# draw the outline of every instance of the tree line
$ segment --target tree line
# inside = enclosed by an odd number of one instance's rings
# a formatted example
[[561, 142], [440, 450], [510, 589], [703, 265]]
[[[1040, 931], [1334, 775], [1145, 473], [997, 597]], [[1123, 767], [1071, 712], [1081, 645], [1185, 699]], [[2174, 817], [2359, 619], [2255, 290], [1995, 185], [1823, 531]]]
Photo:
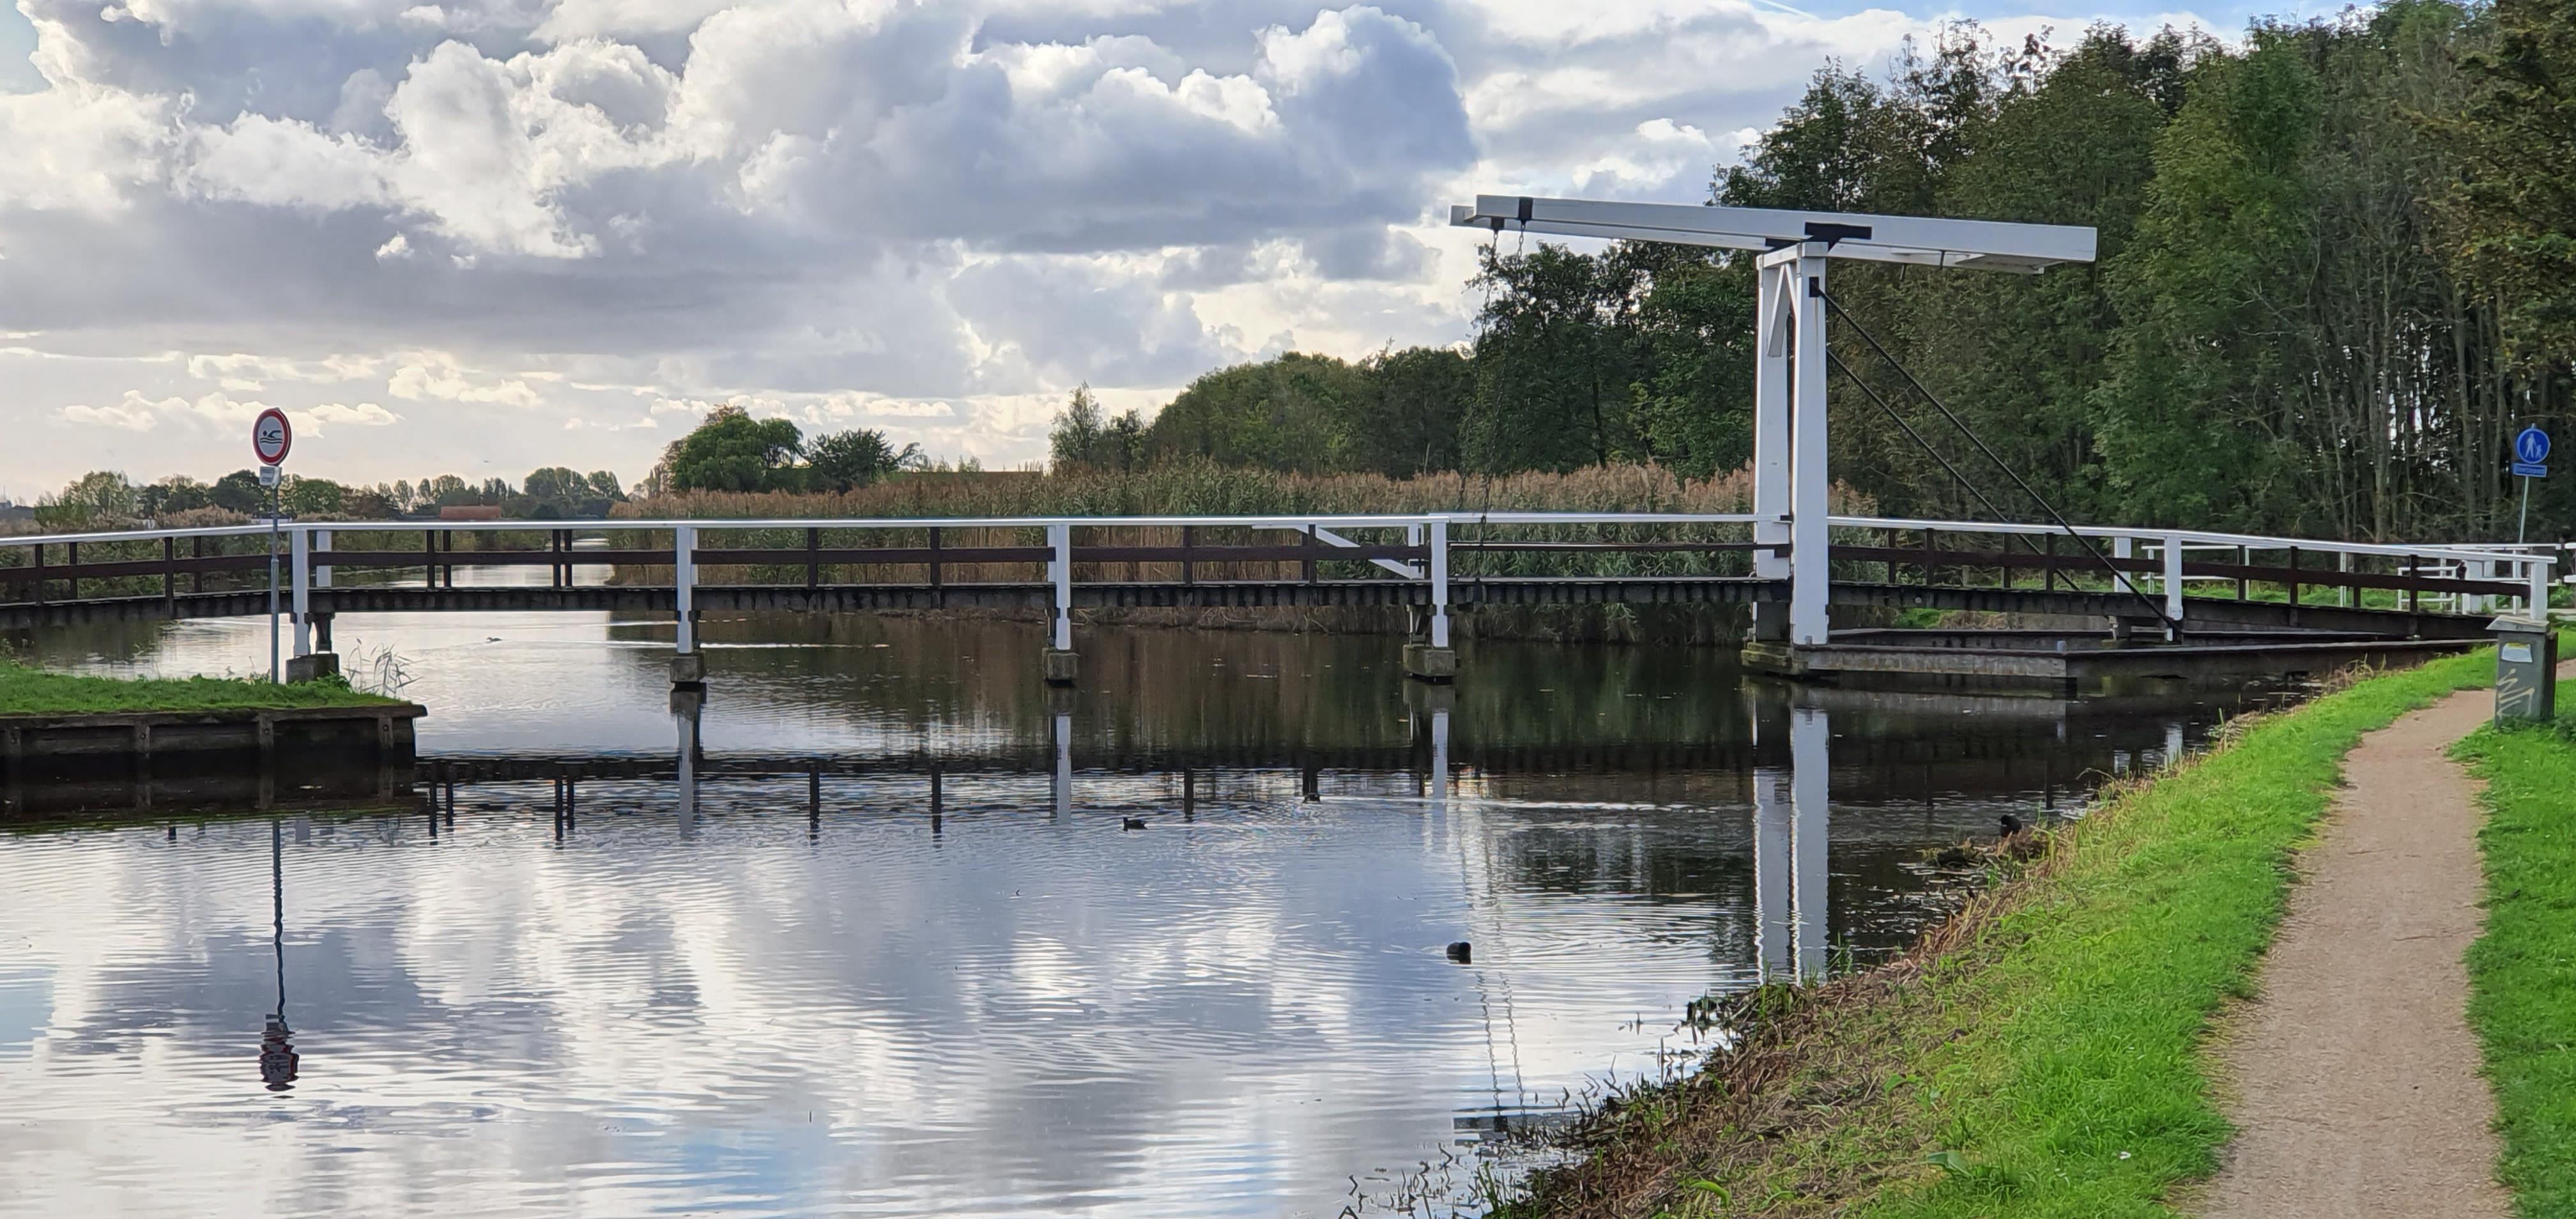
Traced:
[[[705, 491], [747, 493], [772, 492], [849, 492], [905, 470], [928, 470], [934, 465], [916, 443], [896, 449], [879, 429], [853, 429], [807, 438], [792, 421], [781, 418], [755, 418], [737, 404], [717, 406], [691, 432], [670, 444], [643, 486], [646, 493]], [[979, 469], [970, 457], [963, 467]]]
[[[1828, 65], [1737, 164], [1714, 173], [1709, 198], [1722, 205], [1998, 219], [2095, 227], [2099, 261], [2028, 276], [1836, 261], [1831, 342], [1853, 371], [1830, 377], [1836, 478], [1901, 515], [1978, 514], [1977, 501], [1889, 417], [1891, 407], [2010, 514], [2035, 516], [1859, 337], [1862, 329], [2023, 475], [2077, 519], [2378, 538], [2510, 537], [2518, 508], [2509, 440], [2527, 422], [2566, 432], [2576, 318], [2576, 62], [2576, 30], [2538, 0], [2400, 1], [2331, 18], [2258, 21], [2240, 47], [2169, 30], [2145, 38], [2098, 26], [2063, 47], [2038, 39], [1999, 47], [1967, 23], [1901, 55], [1882, 77]], [[1058, 416], [1051, 440], [1056, 465], [1125, 468], [1185, 457], [1303, 472], [1560, 471], [1601, 464], [1654, 463], [1697, 477], [1749, 461], [1754, 279], [1748, 257], [1628, 242], [1588, 254], [1504, 232], [1481, 259], [1476, 338], [1460, 348], [1387, 350], [1355, 363], [1302, 352], [1207, 373], [1154, 416], [1104, 416], [1086, 389]], [[2536, 537], [2576, 528], [2576, 497], [2564, 477], [2538, 484], [2531, 511]]]
[[[453, 473], [368, 486], [293, 474], [284, 475], [274, 497], [286, 514], [308, 518], [381, 519], [428, 515], [450, 507], [497, 507], [505, 517], [532, 519], [605, 518], [613, 505], [669, 492], [846, 492], [907, 469], [934, 469], [916, 444], [897, 449], [877, 430], [857, 429], [806, 438], [790, 420], [754, 418], [737, 405], [713, 409], [691, 432], [670, 444], [653, 470], [630, 490], [608, 469], [584, 473], [562, 466], [536, 468], [518, 483], [499, 476], [471, 481]], [[91, 471], [34, 505], [40, 525], [82, 527], [140, 520], [162, 520], [210, 510], [246, 516], [266, 515], [272, 494], [247, 467], [206, 482], [181, 474], [142, 484], [117, 471]], [[970, 458], [959, 469], [979, 469]]]
[[[365, 486], [294, 474], [283, 475], [274, 497], [285, 514], [309, 518], [384, 519], [433, 514], [447, 507], [494, 507], [506, 516], [533, 519], [604, 517], [611, 505], [627, 501], [629, 494], [613, 471], [582, 472], [559, 466], [535, 469], [520, 482], [496, 477], [473, 482], [453, 473]], [[33, 505], [40, 526], [92, 527], [144, 520], [164, 521], [214, 513], [264, 517], [273, 497], [254, 471], [245, 467], [208, 482], [177, 474], [140, 484], [121, 472], [93, 470]]]

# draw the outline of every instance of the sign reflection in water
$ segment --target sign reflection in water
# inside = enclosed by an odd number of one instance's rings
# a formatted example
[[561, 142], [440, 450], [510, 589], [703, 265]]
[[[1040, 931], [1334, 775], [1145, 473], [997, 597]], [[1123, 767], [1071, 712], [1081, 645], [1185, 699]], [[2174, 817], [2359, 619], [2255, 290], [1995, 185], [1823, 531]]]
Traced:
[[[454, 710], [424, 727], [434, 783], [414, 809], [167, 821], [170, 798], [91, 792], [130, 810], [121, 824], [0, 828], [0, 1087], [15, 1123], [0, 1129], [0, 1214], [560, 1214], [734, 1209], [771, 1214], [1330, 1215], [1411, 1164], [1490, 1152], [1489, 1135], [1546, 1121], [1587, 1081], [1655, 1072], [1689, 999], [1900, 947], [1924, 918], [1919, 854], [2070, 794], [2075, 777], [2170, 755], [2210, 712], [1974, 698], [1898, 699], [1737, 683], [1708, 653], [1488, 646], [1455, 691], [1407, 689], [1383, 640], [1108, 632], [1088, 643], [1092, 684], [1065, 702], [1027, 681], [1041, 638], [1017, 624], [866, 623], [807, 638], [785, 625], [708, 624], [713, 686], [704, 700], [670, 701], [657, 650], [566, 636], [562, 624], [447, 618], [342, 629], [451, 641], [412, 657], [423, 702]], [[285, 944], [285, 871], [296, 872], [296, 944]], [[248, 1029], [264, 1028], [258, 1083], [243, 1060]], [[326, 1045], [326, 1058], [296, 1064], [295, 1041]]]
[[260, 1074], [268, 1092], [290, 1091], [297, 1077], [299, 1057], [291, 1042], [292, 1032], [286, 1021], [286, 990], [284, 945], [283, 826], [280, 820], [271, 818], [272, 950], [276, 973], [277, 998], [274, 1010], [268, 1015], [263, 1032], [259, 1058]]

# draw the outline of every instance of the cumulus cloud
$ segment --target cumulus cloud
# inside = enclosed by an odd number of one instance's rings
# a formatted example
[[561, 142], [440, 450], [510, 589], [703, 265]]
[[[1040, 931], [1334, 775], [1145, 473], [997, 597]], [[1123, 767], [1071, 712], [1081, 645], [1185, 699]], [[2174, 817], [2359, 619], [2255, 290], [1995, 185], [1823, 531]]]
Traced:
[[1293, 346], [1358, 354], [1389, 340], [1447, 342], [1464, 332], [1472, 239], [1443, 228], [1441, 205], [1479, 189], [1575, 191], [1688, 200], [1828, 55], [1865, 61], [1920, 24], [1888, 9], [1820, 19], [1740, 0], [1399, 0], [1320, 7], [1311, 0], [1072, 5], [1019, 0], [124, 0], [21, 0], [44, 88], [0, 100], [0, 322], [29, 356], [0, 354], [22, 396], [65, 433], [0, 463], [0, 477], [44, 477], [115, 460], [183, 468], [198, 459], [188, 428], [227, 425], [261, 396], [324, 426], [367, 426], [400, 443], [316, 450], [366, 479], [414, 473], [417, 460], [556, 462], [566, 427], [583, 425], [584, 464], [648, 464], [659, 436], [725, 400], [821, 426], [877, 426], [940, 451], [1014, 464], [1042, 454], [1046, 419], [1077, 382], [1146, 409], [1206, 368]]
[[[238, 400], [219, 390], [193, 399], [175, 396], [155, 399], [138, 390], [127, 390], [118, 401], [105, 405], [73, 404], [60, 408], [59, 417], [73, 424], [133, 432], [147, 432], [174, 424], [194, 425], [199, 432], [240, 431], [270, 406], [265, 402]], [[402, 417], [373, 402], [350, 404], [328, 402], [288, 410], [289, 420], [299, 428], [318, 435], [329, 425], [380, 427], [399, 423]]]
[[497, 404], [532, 409], [540, 404], [541, 398], [523, 379], [498, 377], [470, 372], [452, 355], [440, 352], [417, 352], [404, 354], [385, 386], [387, 394], [407, 400]]

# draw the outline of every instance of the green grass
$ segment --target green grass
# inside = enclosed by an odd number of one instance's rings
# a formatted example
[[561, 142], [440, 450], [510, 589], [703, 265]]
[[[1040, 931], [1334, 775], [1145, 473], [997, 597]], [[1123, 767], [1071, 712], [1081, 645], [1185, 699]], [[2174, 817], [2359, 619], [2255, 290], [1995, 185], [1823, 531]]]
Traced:
[[32, 668], [14, 662], [0, 661], [0, 714], [62, 714], [300, 708], [381, 704], [397, 701], [354, 691], [343, 681], [332, 680], [275, 685], [264, 680], [206, 677], [167, 679], [122, 679], [68, 674]]
[[1985, 1013], [1963, 1038], [1924, 1049], [1917, 1071], [1946, 1094], [1929, 1112], [1939, 1149], [1959, 1152], [1966, 1166], [1873, 1199], [1859, 1214], [1927, 1219], [1992, 1215], [2094, 1217], [2169, 1214], [2162, 1201], [2175, 1186], [2211, 1173], [2229, 1130], [2208, 1077], [2204, 1046], [2211, 1020], [2228, 1000], [2247, 997], [2286, 900], [2292, 855], [2330, 801], [2343, 756], [2367, 733], [2448, 692], [2488, 681], [2493, 657], [2480, 653], [2370, 680], [2255, 727], [2233, 746], [2119, 801], [2072, 834], [2067, 863], [1993, 928], [1998, 943], [2012, 946], [1965, 980], [1958, 998]]
[[[2449, 692], [2489, 681], [2494, 659], [2483, 651], [2368, 680], [2252, 726], [2230, 744], [2145, 786], [2117, 794], [2059, 836], [2046, 860], [2004, 889], [1912, 977], [1877, 985], [1855, 977], [1849, 1002], [1820, 997], [1830, 1016], [1799, 1029], [1801, 1069], [1767, 1110], [1786, 1119], [1747, 1120], [1724, 1083], [1688, 1085], [1633, 1111], [1714, 1115], [1624, 1128], [1584, 1179], [1542, 1180], [1519, 1214], [1628, 1213], [1682, 1217], [1746, 1213], [1829, 1214], [1898, 1219], [2091, 1219], [2169, 1215], [2176, 1192], [2213, 1172], [2230, 1129], [2210, 1076], [2209, 1034], [2229, 1001], [2247, 997], [2285, 905], [2293, 857], [2330, 801], [2344, 756], [2363, 735]], [[1651, 1203], [1596, 1208], [1636, 1182], [1653, 1182]]]
[[2487, 1075], [2498, 1104], [2504, 1148], [2501, 1177], [2514, 1193], [2518, 1215], [2531, 1219], [2576, 1215], [2576, 717], [2548, 729], [2483, 730], [2462, 743], [2458, 751], [2487, 783], [2489, 816], [2479, 838], [2487, 879], [2485, 932], [2469, 953], [2470, 1019], [2483, 1044]]

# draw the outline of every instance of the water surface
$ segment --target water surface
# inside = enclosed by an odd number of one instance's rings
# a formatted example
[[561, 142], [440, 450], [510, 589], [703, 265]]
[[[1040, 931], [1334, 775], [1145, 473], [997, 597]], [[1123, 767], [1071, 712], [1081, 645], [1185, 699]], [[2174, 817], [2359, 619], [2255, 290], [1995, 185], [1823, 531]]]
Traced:
[[[1453, 692], [1406, 685], [1390, 639], [1164, 631], [1085, 633], [1082, 690], [1053, 696], [1036, 682], [1039, 629], [1023, 623], [801, 617], [709, 624], [711, 689], [676, 715], [664, 680], [668, 625], [536, 614], [344, 617], [338, 643], [358, 660], [390, 647], [424, 704], [422, 782], [381, 807], [12, 822], [0, 855], [0, 1214], [386, 1214], [1335, 1215], [1430, 1165], [1448, 1207], [1472, 1208], [1475, 1176], [1525, 1163], [1496, 1134], [1550, 1122], [1589, 1089], [1661, 1070], [1685, 1002], [1707, 992], [1892, 952], [1929, 917], [1923, 848], [1993, 831], [1999, 815], [2071, 814], [2102, 775], [2155, 764], [2212, 722], [2215, 705], [1867, 695], [1750, 683], [1711, 651], [1483, 645]], [[265, 623], [207, 622], [37, 637], [42, 662], [107, 671], [264, 671]]]

